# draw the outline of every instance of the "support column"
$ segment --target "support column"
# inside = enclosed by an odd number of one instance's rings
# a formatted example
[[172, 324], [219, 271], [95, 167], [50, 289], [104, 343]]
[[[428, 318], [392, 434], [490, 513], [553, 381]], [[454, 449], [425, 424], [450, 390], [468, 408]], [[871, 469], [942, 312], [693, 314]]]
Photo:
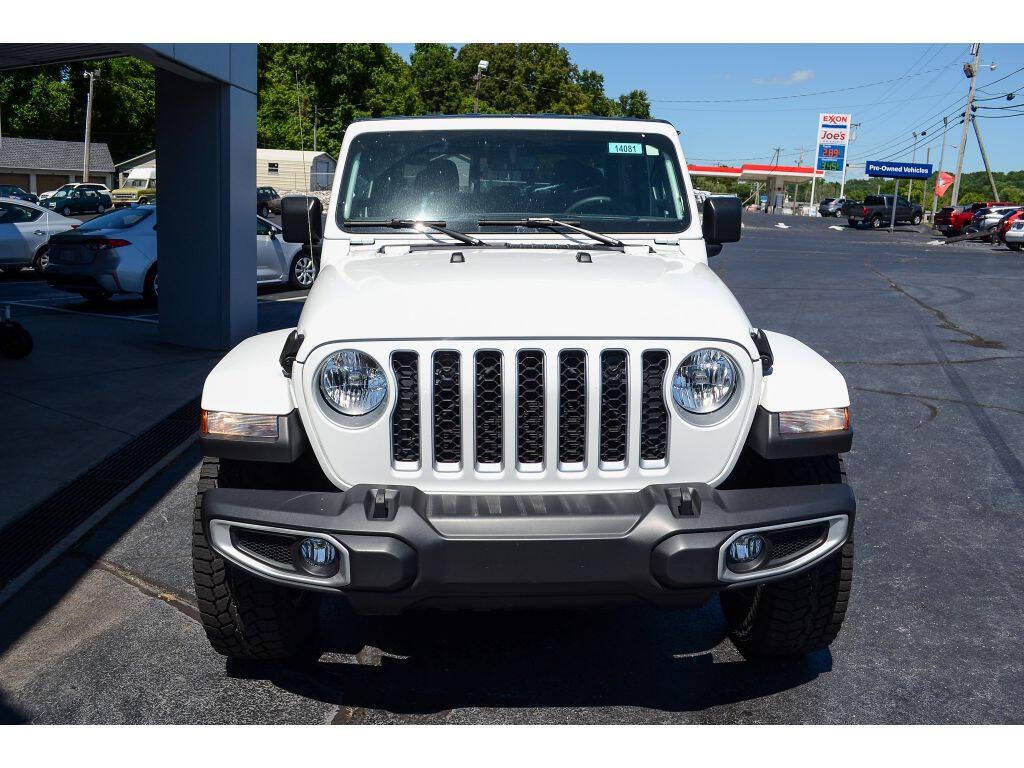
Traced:
[[227, 349], [257, 331], [255, 225], [256, 94], [231, 84], [199, 81], [158, 68], [156, 74], [156, 143], [159, 160], [159, 220], [157, 236], [159, 258], [160, 338], [165, 342], [198, 348]]

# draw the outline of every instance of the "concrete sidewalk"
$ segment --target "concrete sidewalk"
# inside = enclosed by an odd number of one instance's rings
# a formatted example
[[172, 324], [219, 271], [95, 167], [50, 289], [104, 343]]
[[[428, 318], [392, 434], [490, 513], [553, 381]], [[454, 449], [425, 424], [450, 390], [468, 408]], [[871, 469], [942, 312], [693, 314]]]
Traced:
[[25, 360], [0, 360], [0, 405], [5, 415], [6, 431], [0, 473], [0, 528], [4, 527], [70, 481], [198, 395], [205, 377], [223, 353], [177, 347], [159, 343], [157, 324], [122, 318], [16, 307], [15, 318], [34, 336], [34, 350]]
[[[204, 378], [224, 353], [169, 345], [160, 342], [157, 323], [119, 315], [70, 311], [44, 305], [28, 306], [21, 304], [15, 307], [15, 317], [34, 337], [34, 351], [23, 360], [0, 359], [0, 403], [6, 428], [0, 465], [0, 530], [23, 515], [50, 495], [202, 393]], [[284, 293], [263, 298], [259, 303], [260, 332], [295, 325], [305, 296]]]

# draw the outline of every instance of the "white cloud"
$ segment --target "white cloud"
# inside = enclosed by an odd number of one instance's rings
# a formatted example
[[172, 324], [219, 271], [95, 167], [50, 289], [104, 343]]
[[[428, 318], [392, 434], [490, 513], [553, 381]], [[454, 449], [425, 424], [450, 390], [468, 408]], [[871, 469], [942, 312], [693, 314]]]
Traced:
[[751, 81], [758, 85], [790, 85], [811, 80], [814, 76], [814, 71], [810, 70], [795, 70], [787, 76], [776, 75], [769, 79], [763, 78], [756, 78]]

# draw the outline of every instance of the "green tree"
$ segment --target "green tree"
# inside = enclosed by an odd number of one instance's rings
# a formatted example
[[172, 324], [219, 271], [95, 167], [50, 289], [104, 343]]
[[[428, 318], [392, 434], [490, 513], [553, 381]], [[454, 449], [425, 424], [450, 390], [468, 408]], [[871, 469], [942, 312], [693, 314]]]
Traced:
[[454, 48], [438, 43], [417, 43], [410, 61], [412, 84], [416, 91], [422, 111], [428, 114], [457, 114], [462, 111], [467, 97], [460, 79], [460, 68], [456, 61]]

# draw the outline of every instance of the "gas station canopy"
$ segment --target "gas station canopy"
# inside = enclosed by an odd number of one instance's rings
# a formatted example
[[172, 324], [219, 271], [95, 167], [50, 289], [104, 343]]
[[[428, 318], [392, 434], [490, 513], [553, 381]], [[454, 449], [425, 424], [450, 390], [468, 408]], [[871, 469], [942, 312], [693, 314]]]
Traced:
[[771, 180], [781, 184], [808, 182], [815, 178], [820, 179], [824, 178], [824, 171], [816, 171], [812, 166], [789, 166], [765, 164], [744, 164], [739, 167], [735, 167], [712, 165], [691, 165], [687, 166], [691, 175], [698, 176], [734, 179], [747, 182], [767, 182]]

